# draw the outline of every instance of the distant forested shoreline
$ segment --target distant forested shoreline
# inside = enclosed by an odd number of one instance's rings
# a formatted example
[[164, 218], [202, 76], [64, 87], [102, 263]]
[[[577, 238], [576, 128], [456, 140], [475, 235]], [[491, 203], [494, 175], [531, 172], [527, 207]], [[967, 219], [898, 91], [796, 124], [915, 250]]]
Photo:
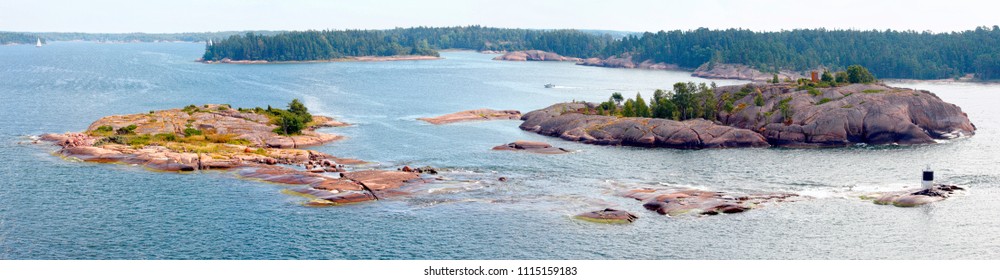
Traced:
[[[162, 42], [166, 41], [189, 42], [205, 42], [209, 40], [222, 38], [247, 33], [248, 31], [198, 32], [176, 33], [91, 33], [69, 32], [8, 32], [0, 31], [0, 44], [5, 44], [4, 37], [13, 38], [23, 38], [30, 39], [30, 42], [19, 39], [10, 43], [36, 44], [36, 39], [40, 38], [43, 42], [47, 41], [83, 41], [106, 42]], [[265, 35], [273, 35], [286, 32], [287, 31], [249, 31], [256, 34]]]
[[[0, 32], [0, 45], [17, 44], [34, 44], [41, 38], [36, 36], [32, 34], [25, 33], [9, 32]], [[43, 44], [44, 43], [45, 39], [42, 39]]]
[[636, 63], [649, 60], [655, 63], [675, 64], [683, 68], [694, 69], [706, 63], [742, 64], [764, 72], [776, 72], [780, 70], [801, 71], [820, 68], [843, 70], [850, 65], [864, 65], [880, 78], [923, 79], [937, 79], [954, 78], [971, 73], [984, 80], [1000, 79], [1000, 27], [983, 27], [961, 32], [939, 33], [885, 30], [879, 31], [807, 29], [773, 32], [757, 32], [740, 29], [712, 30], [703, 28], [689, 31], [665, 31], [618, 36], [574, 30], [542, 30], [495, 28], [476, 26], [460, 27], [420, 27], [383, 30], [350, 30], [296, 31], [265, 35], [251, 32], [218, 40], [206, 47], [203, 60], [257, 60], [280, 61], [322, 60], [359, 56], [437, 55], [437, 49], [467, 49], [481, 51], [506, 51], [541, 50], [566, 56], [584, 58], [630, 57]]

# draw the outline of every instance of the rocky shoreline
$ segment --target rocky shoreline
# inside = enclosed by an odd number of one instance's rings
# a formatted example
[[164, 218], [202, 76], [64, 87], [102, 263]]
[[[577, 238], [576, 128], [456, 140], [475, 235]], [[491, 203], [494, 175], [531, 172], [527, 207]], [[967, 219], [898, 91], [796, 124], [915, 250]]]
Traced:
[[[685, 69], [675, 64], [659, 63], [648, 60], [636, 63], [631, 55], [620, 56], [612, 56], [605, 58], [580, 58], [563, 56], [555, 53], [536, 50], [528, 50], [526, 51], [494, 52], [481, 52], [491, 54], [503, 54], [492, 59], [494, 60], [509, 61], [570, 61], [582, 66], [590, 66], [614, 68], [639, 69], [662, 70], [693, 70], [692, 76], [697, 77], [717, 79], [733, 79], [755, 81], [772, 81], [774, 73], [764, 73], [745, 65], [715, 63], [706, 63], [695, 69]], [[789, 71], [781, 71], [778, 75], [780, 81], [793, 80], [806, 77], [798, 73]]]
[[626, 118], [593, 114], [597, 104], [579, 102], [558, 104], [524, 114], [521, 129], [567, 140], [600, 145], [619, 145], [689, 149], [747, 147], [840, 147], [858, 144], [896, 144], [901, 145], [932, 144], [938, 141], [975, 135], [976, 128], [958, 106], [944, 102], [931, 92], [873, 84], [854, 84], [845, 86], [807, 90], [787, 84], [755, 84], [719, 87], [714, 92], [717, 101], [726, 96], [737, 96], [732, 111], [721, 110], [714, 120], [697, 119], [682, 121], [647, 118]]
[[346, 62], [374, 62], [397, 61], [433, 60], [443, 59], [437, 56], [429, 56], [408, 55], [404, 56], [371, 56], [349, 57], [325, 60], [314, 60], [292, 61], [278, 61], [256, 60], [233, 60], [228, 58], [216, 61], [199, 59], [197, 62], [201, 62], [207, 64], [285, 64], [308, 63]]
[[513, 51], [504, 53], [500, 56], [493, 58], [493, 60], [512, 61], [569, 61], [578, 62], [583, 60], [579, 58], [562, 56], [555, 53], [536, 50], [530, 50], [526, 51]]
[[[643, 61], [637, 64], [633, 61], [631, 56], [623, 57], [612, 56], [604, 59], [598, 58], [580, 58], [563, 56], [555, 53], [536, 50], [528, 50], [526, 51], [517, 51], [503, 52], [501, 56], [497, 56], [492, 60], [509, 61], [563, 61], [576, 62], [577, 65], [616, 68], [645, 69], [662, 70], [681, 70], [679, 66], [673, 64], [659, 63], [655, 63], [650, 60]], [[482, 52], [481, 53], [496, 54], [499, 52]]]
[[778, 73], [765, 73], [745, 65], [738, 64], [706, 63], [693, 70], [692, 76], [710, 79], [730, 79], [745, 80], [759, 82], [768, 82], [773, 80], [774, 75], [778, 75], [779, 81], [784, 81], [789, 80], [793, 81], [807, 77], [798, 73], [789, 71], [781, 71]]

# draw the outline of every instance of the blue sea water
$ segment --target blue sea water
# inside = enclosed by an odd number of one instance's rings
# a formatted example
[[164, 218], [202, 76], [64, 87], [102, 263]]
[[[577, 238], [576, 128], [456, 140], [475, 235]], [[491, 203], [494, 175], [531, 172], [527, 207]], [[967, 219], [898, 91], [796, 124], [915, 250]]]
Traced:
[[[658, 71], [585, 67], [555, 62], [499, 62], [490, 55], [468, 52], [442, 52], [442, 60], [258, 65], [210, 65], [193, 62], [203, 52], [202, 44], [174, 43], [109, 44], [54, 42], [45, 46], [0, 46], [0, 259], [982, 259], [1000, 259], [1000, 171], [998, 84], [895, 81], [893, 86], [927, 89], [962, 107], [979, 129], [974, 137], [933, 145], [902, 147], [885, 146], [826, 149], [735, 149], [691, 151], [583, 145], [518, 130], [519, 121], [474, 122], [435, 126], [414, 119], [479, 108], [534, 110], [559, 102], [576, 100], [603, 101], [613, 92], [651, 96], [653, 91], [682, 81], [711, 82], [680, 71]], [[422, 194], [343, 207], [311, 208], [302, 206], [302, 198], [281, 193], [286, 186], [236, 179], [230, 172], [211, 172], [188, 174], [154, 172], [135, 166], [72, 162], [52, 155], [53, 146], [29, 144], [33, 135], [84, 130], [91, 122], [105, 115], [138, 113], [193, 104], [224, 103], [235, 107], [282, 106], [294, 98], [302, 99], [313, 113], [333, 116], [354, 126], [326, 130], [348, 138], [314, 149], [335, 155], [377, 162], [381, 168], [429, 165], [481, 179], [475, 182], [452, 182]], [[648, 186], [688, 187], [735, 192], [792, 192], [809, 197], [802, 201], [774, 204], [740, 214], [705, 217], [666, 217], [644, 210], [639, 202], [614, 195], [619, 191]], [[932, 164], [940, 181], [968, 187], [968, 194], [916, 209], [879, 206], [856, 198], [863, 192], [916, 186], [923, 165]], [[521, 139], [544, 141], [577, 151], [563, 156], [490, 151], [491, 147]], [[627, 209], [641, 218], [631, 225], [594, 224], [572, 219], [572, 215], [608, 207]], [[744, 83], [730, 80], [714, 80], [719, 85]], [[493, 179], [501, 175], [512, 179], [504, 184]], [[559, 86], [545, 90], [547, 82]]]

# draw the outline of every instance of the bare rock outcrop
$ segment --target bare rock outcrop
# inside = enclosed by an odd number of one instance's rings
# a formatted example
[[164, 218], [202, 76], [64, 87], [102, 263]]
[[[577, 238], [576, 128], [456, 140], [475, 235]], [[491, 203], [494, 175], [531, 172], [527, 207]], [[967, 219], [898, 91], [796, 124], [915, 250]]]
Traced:
[[341, 138], [340, 136], [316, 132], [315, 129], [320, 127], [343, 126], [347, 124], [336, 121], [329, 117], [315, 116], [312, 127], [302, 131], [302, 135], [285, 136], [274, 133], [277, 126], [271, 123], [267, 116], [251, 112], [242, 112], [224, 105], [216, 105], [211, 104], [198, 107], [153, 111], [147, 114], [116, 115], [104, 117], [94, 122], [88, 127], [87, 132], [92, 132], [102, 127], [110, 127], [115, 130], [132, 125], [136, 125], [135, 134], [167, 134], [184, 135], [186, 129], [194, 129], [207, 133], [219, 135], [226, 135], [230, 138], [248, 140], [253, 147], [294, 148], [321, 145]]
[[939, 184], [927, 189], [912, 189], [895, 192], [888, 192], [869, 194], [861, 197], [865, 199], [871, 199], [875, 204], [884, 205], [891, 205], [899, 207], [914, 207], [944, 200], [964, 190], [964, 188], [952, 185], [945, 185]]
[[662, 215], [676, 216], [683, 215], [710, 215], [742, 213], [765, 203], [774, 202], [783, 202], [797, 198], [796, 194], [782, 193], [745, 195], [692, 189], [672, 190], [638, 189], [624, 193], [623, 196], [635, 199], [643, 202], [643, 207]]
[[[735, 64], [711, 63], [705, 63], [693, 71], [692, 76], [697, 77], [713, 79], [736, 79], [763, 82], [772, 80], [775, 73], [765, 73], [745, 65]], [[788, 71], [781, 71], [777, 74], [780, 81], [791, 80], [796, 80], [806, 77], [797, 73]]]
[[500, 56], [494, 58], [494, 60], [513, 61], [581, 61], [581, 58], [567, 57], [555, 53], [536, 50], [529, 50], [525, 51], [515, 51], [507, 52]]
[[522, 117], [521, 129], [545, 135], [559, 137], [566, 140], [602, 145], [621, 145], [651, 147], [661, 147], [689, 149], [746, 147], [768, 147], [768, 143], [761, 135], [753, 131], [720, 125], [704, 120], [691, 120], [682, 122], [664, 119], [640, 118], [624, 118], [576, 113], [579, 109], [593, 108], [595, 104], [585, 103], [560, 103], [541, 110], [530, 112]]
[[584, 59], [577, 63], [578, 65], [617, 68], [629, 68], [663, 70], [675, 70], [680, 69], [679, 65], [653, 62], [652, 60], [646, 60], [639, 63], [636, 63], [631, 56], [617, 57], [619, 56], [611, 56], [606, 58], [590, 58]]
[[569, 150], [551, 146], [550, 144], [542, 142], [518, 140], [514, 142], [494, 147], [491, 150], [512, 151], [523, 151], [542, 154], [561, 154], [570, 152]]
[[423, 118], [417, 118], [420, 120], [436, 125], [453, 123], [458, 122], [473, 121], [496, 120], [516, 120], [521, 118], [521, 112], [517, 110], [496, 110], [482, 108], [484, 109], [469, 110], [435, 117]]
[[638, 219], [638, 216], [626, 211], [609, 208], [607, 209], [583, 213], [575, 216], [574, 217], [581, 220], [598, 223], [619, 224], [626, 224], [631, 223]]
[[[772, 145], [790, 147], [830, 147], [851, 145], [859, 143], [874, 144], [930, 144], [942, 139], [949, 139], [974, 135], [976, 129], [967, 116], [958, 106], [945, 102], [931, 92], [873, 84], [853, 84], [839, 87], [819, 88], [813, 90], [799, 89], [793, 84], [751, 84], [753, 85], [718, 87], [715, 92], [720, 100], [724, 95], [733, 96], [738, 109], [731, 112], [720, 112], [718, 119], [722, 124], [760, 132]], [[764, 105], [756, 106], [754, 99], [759, 91]], [[751, 92], [738, 99], [741, 92]], [[782, 104], [787, 108], [783, 113]]]

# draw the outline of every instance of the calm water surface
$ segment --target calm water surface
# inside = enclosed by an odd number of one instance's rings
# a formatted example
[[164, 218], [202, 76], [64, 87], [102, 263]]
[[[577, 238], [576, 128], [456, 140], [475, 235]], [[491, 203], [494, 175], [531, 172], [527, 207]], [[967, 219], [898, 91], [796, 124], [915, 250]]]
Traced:
[[[478, 108], [533, 110], [558, 102], [576, 100], [601, 101], [614, 91], [647, 95], [681, 81], [703, 81], [684, 72], [613, 69], [575, 66], [569, 63], [492, 61], [490, 55], [467, 52], [444, 52], [442, 60], [371, 63], [334, 63], [262, 65], [208, 65], [191, 62], [202, 53], [201, 43], [107, 44], [56, 42], [42, 47], [0, 46], [0, 255], [0, 259], [811, 259], [1000, 259], [1000, 171], [1000, 101], [1000, 85], [892, 81], [893, 86], [927, 89], [962, 107], [979, 129], [975, 137], [934, 145], [907, 147], [860, 147], [829, 149], [737, 149], [688, 151], [583, 145], [520, 131], [517, 120], [431, 126], [413, 119]], [[301, 198], [280, 193], [282, 186], [235, 179], [229, 172], [186, 174], [154, 172], [130, 166], [70, 162], [51, 155], [54, 147], [25, 144], [28, 136], [51, 132], [81, 131], [101, 116], [180, 107], [190, 104], [225, 103], [238, 107], [281, 106], [298, 97], [315, 113], [329, 115], [357, 125], [327, 130], [349, 138], [315, 149], [335, 155], [377, 161], [384, 169], [407, 165], [429, 165], [480, 178], [482, 182], [445, 185], [424, 195], [342, 207], [306, 208]], [[736, 215], [669, 218], [644, 210], [638, 202], [613, 195], [618, 191], [646, 186], [689, 187], [745, 193], [787, 191], [809, 196], [808, 200], [771, 206]], [[909, 209], [874, 205], [856, 198], [861, 192], [915, 186], [925, 163], [935, 167], [940, 181], [969, 187], [969, 194], [928, 206]], [[572, 219], [573, 214], [607, 207], [624, 208], [642, 217], [635, 224], [621, 226], [593, 224]], [[490, 147], [520, 139], [546, 141], [578, 152], [562, 155], [542, 155], [489, 151]], [[512, 179], [505, 184], [492, 180], [501, 175]], [[719, 86], [743, 82], [716, 80]], [[542, 88], [545, 83], [560, 85], [554, 89]]]

